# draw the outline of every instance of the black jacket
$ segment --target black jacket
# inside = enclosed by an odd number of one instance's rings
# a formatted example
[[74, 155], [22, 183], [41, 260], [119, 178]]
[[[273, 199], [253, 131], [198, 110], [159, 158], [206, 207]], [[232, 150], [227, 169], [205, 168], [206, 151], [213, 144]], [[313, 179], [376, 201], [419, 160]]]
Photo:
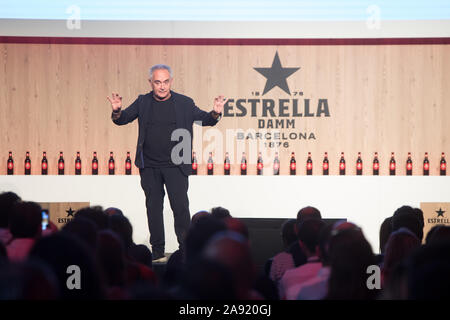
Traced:
[[[149, 124], [144, 122], [147, 117], [147, 113], [151, 108], [153, 100], [153, 91], [144, 95], [139, 95], [137, 99], [127, 108], [117, 114], [113, 113], [111, 118], [116, 125], [124, 125], [133, 121], [138, 118], [139, 131], [135, 161], [135, 165], [139, 168], [144, 168], [144, 157], [143, 150], [146, 134], [146, 130]], [[194, 121], [201, 121], [202, 126], [213, 126], [219, 121], [212, 116], [212, 112], [206, 112], [198, 108], [192, 99], [186, 96], [171, 91], [171, 94], [174, 100], [176, 120], [176, 125], [177, 129], [182, 128], [189, 131], [191, 138], [190, 145], [192, 150], [193, 129], [192, 128]], [[183, 163], [179, 166], [185, 175], [190, 175], [192, 171], [191, 158], [189, 155], [189, 163]]]

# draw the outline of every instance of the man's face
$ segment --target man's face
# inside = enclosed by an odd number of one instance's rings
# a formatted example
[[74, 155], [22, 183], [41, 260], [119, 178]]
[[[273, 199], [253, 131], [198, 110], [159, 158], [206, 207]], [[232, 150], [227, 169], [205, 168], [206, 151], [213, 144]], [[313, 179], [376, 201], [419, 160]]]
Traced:
[[163, 100], [169, 97], [172, 82], [172, 78], [170, 77], [170, 73], [165, 69], [158, 69], [154, 71], [151, 79], [149, 79], [152, 89], [154, 93], [159, 100]]

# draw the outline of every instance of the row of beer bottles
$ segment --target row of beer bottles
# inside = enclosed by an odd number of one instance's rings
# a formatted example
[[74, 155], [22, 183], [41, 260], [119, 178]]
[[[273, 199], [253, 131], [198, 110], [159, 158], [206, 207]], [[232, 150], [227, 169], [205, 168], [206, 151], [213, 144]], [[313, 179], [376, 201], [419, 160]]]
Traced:
[[[63, 152], [60, 152], [58, 163], [58, 175], [65, 175], [65, 162]], [[41, 162], [41, 175], [48, 175], [48, 167], [49, 167], [46, 153], [44, 150], [43, 155]], [[27, 150], [26, 157], [24, 163], [24, 175], [31, 175], [31, 163], [30, 154]], [[93, 157], [91, 165], [92, 175], [98, 175], [98, 171], [99, 165], [97, 156], [97, 152], [93, 152]], [[7, 161], [7, 175], [14, 175], [14, 162], [11, 150]], [[80, 155], [80, 152], [77, 152], [75, 162], [75, 175], [81, 175], [82, 170], [82, 163]], [[116, 166], [115, 167], [115, 162], [113, 152], [110, 152], [110, 156], [108, 162], [108, 171], [109, 175], [114, 175]], [[127, 156], [125, 162], [125, 175], [131, 175], [131, 171], [132, 165], [130, 156], [130, 152], [127, 152]]]
[[[372, 171], [373, 175], [379, 175], [380, 165], [377, 151], [375, 153], [372, 165]], [[389, 164], [389, 175], [396, 175], [397, 164], [396, 163], [394, 152], [392, 152]], [[296, 175], [297, 165], [294, 152], [292, 152], [289, 167], [290, 175]], [[356, 175], [363, 175], [363, 162], [361, 156], [361, 152], [358, 152], [358, 156], [356, 162]], [[306, 163], [306, 175], [313, 175], [313, 163], [311, 154], [309, 151]], [[241, 175], [247, 175], [247, 159], [244, 151], [243, 152], [240, 165], [240, 171]], [[280, 162], [278, 152], [276, 152], [273, 164], [273, 175], [279, 175], [280, 171]], [[339, 161], [339, 175], [346, 175], [346, 163], [343, 151]], [[207, 163], [207, 175], [214, 175], [214, 162], [210, 151]], [[327, 151], [325, 152], [322, 167], [322, 171], [323, 175], [329, 175], [329, 163]], [[228, 152], [226, 151], [224, 163], [224, 175], [230, 175], [231, 166]], [[423, 175], [429, 175], [430, 163], [427, 151], [423, 161]], [[256, 167], [257, 175], [263, 175], [263, 161], [261, 153], [259, 152]], [[409, 151], [406, 163], [406, 175], [412, 175], [413, 165], [410, 152]], [[440, 163], [440, 175], [446, 175], [446, 163], [444, 151], [442, 152]], [[195, 176], [198, 171], [198, 163], [195, 152], [193, 152], [192, 161], [192, 172]]]

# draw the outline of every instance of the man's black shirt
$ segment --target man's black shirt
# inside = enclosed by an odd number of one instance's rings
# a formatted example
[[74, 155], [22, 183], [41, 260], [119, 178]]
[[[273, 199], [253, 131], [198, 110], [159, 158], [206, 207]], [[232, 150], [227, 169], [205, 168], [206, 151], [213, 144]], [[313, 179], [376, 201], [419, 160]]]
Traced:
[[144, 163], [145, 167], [168, 167], [175, 166], [171, 160], [171, 154], [172, 148], [176, 145], [177, 141], [171, 141], [172, 132], [176, 129], [176, 121], [174, 101], [173, 96], [167, 100], [163, 101], [157, 101], [154, 97], [150, 112], [147, 113], [148, 117], [145, 121], [146, 127], [146, 135], [144, 147]]

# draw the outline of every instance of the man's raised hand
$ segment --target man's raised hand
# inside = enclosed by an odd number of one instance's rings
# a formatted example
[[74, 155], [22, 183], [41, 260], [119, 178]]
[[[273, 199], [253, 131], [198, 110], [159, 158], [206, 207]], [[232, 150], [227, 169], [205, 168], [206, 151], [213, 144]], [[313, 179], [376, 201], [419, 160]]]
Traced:
[[225, 98], [222, 94], [214, 99], [214, 105], [213, 110], [218, 113], [221, 113], [223, 111], [224, 105], [228, 100], [229, 99], [225, 99]]
[[111, 99], [108, 95], [107, 98], [111, 104], [112, 109], [113, 111], [117, 111], [117, 110], [121, 109], [122, 105], [122, 97], [117, 93], [112, 93], [112, 97]]

